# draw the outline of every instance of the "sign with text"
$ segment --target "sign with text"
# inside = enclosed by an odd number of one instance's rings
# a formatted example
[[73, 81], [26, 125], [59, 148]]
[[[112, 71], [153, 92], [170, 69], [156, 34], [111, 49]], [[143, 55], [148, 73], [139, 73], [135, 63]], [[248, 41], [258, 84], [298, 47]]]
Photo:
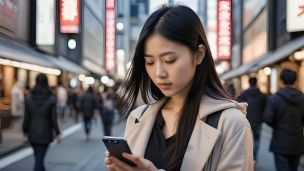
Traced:
[[303, 31], [304, 29], [304, 0], [287, 0], [287, 19], [286, 28], [288, 32], [294, 32]]
[[80, 0], [60, 0], [60, 29], [61, 33], [79, 33], [79, 27], [81, 14], [80, 13]]
[[230, 60], [231, 56], [231, 1], [229, 0], [219, 0], [218, 3], [217, 28], [218, 33], [217, 34], [217, 59], [220, 60]]
[[36, 15], [36, 44], [39, 45], [54, 45], [55, 41], [55, 0], [37, 0]]
[[115, 15], [115, 0], [106, 0], [106, 69], [107, 71], [111, 71], [115, 70], [115, 36], [116, 32]]

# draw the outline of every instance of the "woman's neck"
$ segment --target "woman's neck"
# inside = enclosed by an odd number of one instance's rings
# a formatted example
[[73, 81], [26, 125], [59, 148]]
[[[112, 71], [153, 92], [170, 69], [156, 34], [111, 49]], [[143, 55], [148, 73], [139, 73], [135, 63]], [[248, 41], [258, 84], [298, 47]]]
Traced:
[[175, 97], [170, 97], [169, 100], [168, 100], [163, 108], [168, 110], [172, 111], [172, 113], [178, 114], [181, 110], [184, 105], [185, 100], [184, 98], [173, 96]]

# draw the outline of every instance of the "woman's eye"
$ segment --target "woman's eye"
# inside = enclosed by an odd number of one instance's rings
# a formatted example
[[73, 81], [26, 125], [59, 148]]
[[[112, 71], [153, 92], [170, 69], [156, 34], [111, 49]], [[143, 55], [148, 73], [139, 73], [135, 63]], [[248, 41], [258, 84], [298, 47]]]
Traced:
[[165, 61], [167, 64], [171, 64], [175, 62], [177, 60], [173, 60], [169, 61]]
[[146, 65], [153, 65], [155, 63], [153, 62], [146, 62]]

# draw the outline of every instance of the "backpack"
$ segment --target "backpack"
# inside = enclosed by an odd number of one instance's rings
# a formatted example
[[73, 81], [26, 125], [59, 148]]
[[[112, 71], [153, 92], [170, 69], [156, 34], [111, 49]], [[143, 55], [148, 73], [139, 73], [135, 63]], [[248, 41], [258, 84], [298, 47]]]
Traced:
[[[206, 121], [206, 122], [208, 125], [214, 127], [212, 128], [217, 128], [218, 124], [221, 114], [224, 111], [222, 110], [220, 111], [218, 111], [208, 115]], [[146, 110], [149, 106], [149, 104], [147, 104], [145, 108], [144, 108], [140, 117], [142, 117], [142, 116]], [[135, 123], [139, 123], [138, 119], [136, 117]]]

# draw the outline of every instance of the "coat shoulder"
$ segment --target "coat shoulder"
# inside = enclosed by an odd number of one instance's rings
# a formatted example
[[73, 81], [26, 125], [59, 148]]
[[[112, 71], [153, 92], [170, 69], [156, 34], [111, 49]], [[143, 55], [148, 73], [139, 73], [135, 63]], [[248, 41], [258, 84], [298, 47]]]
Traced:
[[238, 130], [244, 127], [251, 128], [249, 123], [244, 113], [243, 113], [239, 110], [236, 108], [228, 108], [230, 109], [226, 109], [222, 112], [221, 117], [219, 122], [223, 129], [224, 128], [233, 128]]

